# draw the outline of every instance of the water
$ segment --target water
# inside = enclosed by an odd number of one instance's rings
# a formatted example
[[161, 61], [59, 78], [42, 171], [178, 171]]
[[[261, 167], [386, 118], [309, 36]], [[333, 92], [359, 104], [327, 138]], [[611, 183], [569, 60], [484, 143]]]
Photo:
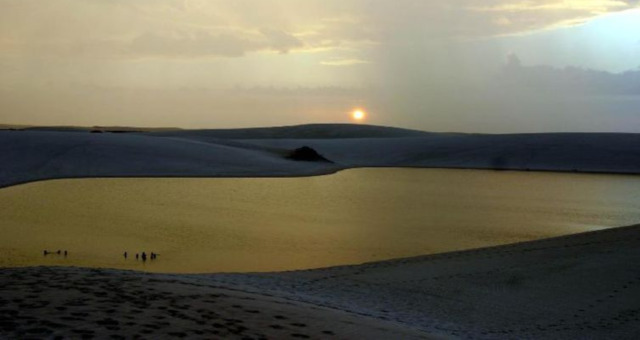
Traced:
[[[51, 265], [68, 265], [119, 268], [165, 272], [275, 271], [358, 263], [509, 243], [625, 225], [640, 223], [640, 177], [634, 176], [421, 169], [355, 169], [328, 176], [300, 178], [226, 179], [83, 179], [47, 181], [0, 189], [0, 266]], [[133, 254], [143, 251], [160, 253], [156, 261], [134, 261]], [[69, 250], [69, 256], [41, 255], [43, 250]], [[121, 255], [126, 249], [130, 256], [126, 261]]]

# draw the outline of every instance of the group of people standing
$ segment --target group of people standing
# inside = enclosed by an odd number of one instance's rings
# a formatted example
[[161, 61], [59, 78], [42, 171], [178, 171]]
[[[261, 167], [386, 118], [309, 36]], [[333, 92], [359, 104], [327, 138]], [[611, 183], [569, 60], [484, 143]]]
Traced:
[[[135, 255], [135, 259], [137, 260], [141, 259], [142, 261], [146, 261], [148, 257], [150, 260], [154, 260], [157, 258], [158, 254], [151, 252], [148, 256], [146, 252], [141, 252], [143, 253], [136, 253]], [[68, 251], [66, 250], [62, 251], [62, 250], [53, 251], [43, 250], [43, 254], [44, 256], [53, 255], [64, 255], [64, 257], [68, 257]], [[128, 257], [128, 253], [126, 250], [123, 255], [126, 260]]]
[[63, 251], [59, 250], [55, 251], [57, 252], [45, 250], [43, 252], [44, 257], [50, 254], [54, 254], [59, 255], [63, 254], [66, 258], [68, 254], [68, 251], [66, 250]]
[[[142, 259], [142, 261], [146, 261], [148, 256], [147, 256], [146, 252], [142, 252], [141, 254], [137, 253], [135, 255], [135, 259], [137, 260]], [[158, 254], [151, 252], [149, 256], [150, 260], [154, 260], [156, 259]], [[126, 260], [128, 257], [128, 253], [125, 251], [123, 255]]]

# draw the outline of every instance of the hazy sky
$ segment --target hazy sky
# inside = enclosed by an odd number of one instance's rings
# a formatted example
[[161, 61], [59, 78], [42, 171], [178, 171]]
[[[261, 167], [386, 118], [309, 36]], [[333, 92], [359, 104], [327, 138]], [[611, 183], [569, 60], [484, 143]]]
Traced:
[[369, 112], [367, 123], [440, 131], [487, 132], [582, 131], [640, 131], [640, 1], [596, 0], [438, 0], [0, 0], [0, 123], [55, 125], [120, 125], [212, 128], [349, 122], [348, 111], [361, 106]]

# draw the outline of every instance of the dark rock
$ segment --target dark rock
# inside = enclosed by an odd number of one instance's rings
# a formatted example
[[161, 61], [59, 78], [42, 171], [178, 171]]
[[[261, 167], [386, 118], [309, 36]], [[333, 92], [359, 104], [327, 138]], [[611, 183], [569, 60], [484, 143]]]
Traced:
[[321, 155], [313, 149], [307, 146], [303, 146], [292, 151], [287, 157], [287, 158], [298, 161], [326, 162], [333, 163], [333, 162], [327, 159]]

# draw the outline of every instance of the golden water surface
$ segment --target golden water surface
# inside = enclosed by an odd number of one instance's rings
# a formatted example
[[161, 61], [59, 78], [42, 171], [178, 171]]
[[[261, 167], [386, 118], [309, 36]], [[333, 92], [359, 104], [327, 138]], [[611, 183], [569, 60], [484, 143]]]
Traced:
[[[410, 169], [354, 169], [327, 176], [296, 178], [210, 179], [78, 179], [46, 181], [0, 189], [0, 266], [63, 265], [121, 268], [161, 272], [268, 271], [308, 268], [357, 263], [516, 242], [610, 227], [640, 223], [640, 177], [628, 176], [460, 170]], [[160, 253], [156, 261], [136, 261], [133, 254], [144, 251]], [[69, 250], [69, 255], [42, 255], [44, 250]], [[122, 255], [125, 250], [130, 254], [127, 260]]]

